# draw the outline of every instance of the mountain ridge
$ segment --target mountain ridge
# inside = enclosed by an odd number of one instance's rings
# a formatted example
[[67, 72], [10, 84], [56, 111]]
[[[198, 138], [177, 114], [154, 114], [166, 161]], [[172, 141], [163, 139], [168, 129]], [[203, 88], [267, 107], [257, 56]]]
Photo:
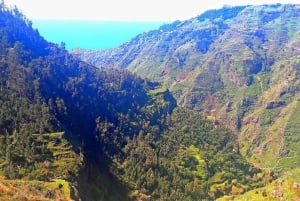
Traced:
[[258, 187], [264, 186], [264, 182], [270, 182], [276, 177], [269, 172], [261, 170], [248, 163], [240, 153], [237, 136], [232, 131], [200, 113], [177, 106], [176, 101], [169, 90], [158, 83], [143, 79], [125, 69], [97, 68], [76, 58], [65, 50], [64, 42], [59, 45], [46, 42], [32, 27], [30, 21], [19, 12], [17, 8], [10, 9], [0, 2], [0, 51], [2, 55], [0, 62], [0, 70], [2, 74], [0, 78], [0, 172], [0, 190], [4, 191], [3, 200], [105, 200], [211, 200], [230, 194], [237, 195]]
[[219, 10], [211, 10], [199, 16], [183, 22], [178, 21], [164, 26], [157, 30], [139, 35], [130, 42], [124, 44], [117, 48], [104, 51], [74, 51], [80, 58], [97, 66], [109, 64], [108, 67], [119, 68], [125, 68], [143, 77], [160, 82], [170, 90], [176, 99], [178, 104], [185, 107], [200, 111], [205, 115], [217, 119], [222, 124], [227, 125], [239, 133], [239, 139], [242, 152], [251, 161], [264, 167], [279, 169], [285, 165], [276, 166], [277, 160], [283, 157], [282, 153], [290, 151], [294, 153], [296, 148], [292, 150], [283, 144], [290, 143], [286, 136], [289, 121], [293, 121], [291, 115], [296, 107], [299, 94], [298, 93], [299, 39], [300, 27], [299, 20], [300, 6], [296, 4], [276, 4], [271, 5], [236, 7], [225, 7]]

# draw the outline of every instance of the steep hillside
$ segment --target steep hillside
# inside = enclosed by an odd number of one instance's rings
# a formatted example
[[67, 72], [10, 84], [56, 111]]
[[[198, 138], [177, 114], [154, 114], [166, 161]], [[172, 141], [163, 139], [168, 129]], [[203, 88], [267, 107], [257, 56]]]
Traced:
[[203, 114], [217, 120], [222, 124], [228, 125], [239, 133], [239, 138], [241, 153], [258, 166], [279, 170], [297, 167], [299, 163], [298, 128], [299, 91], [300, 39], [300, 5], [270, 5], [234, 7], [225, 7], [219, 10], [210, 10], [195, 18], [186, 21], [165, 25], [156, 30], [142, 34], [117, 48], [103, 51], [85, 51], [80, 49], [72, 51], [84, 60], [98, 66], [107, 66], [127, 69], [151, 80], [159, 81], [171, 91], [179, 105], [203, 112]]
[[238, 201], [253, 200], [266, 201], [273, 200], [271, 201], [290, 200], [299, 200], [300, 198], [300, 189], [299, 185], [300, 179], [299, 175], [300, 171], [299, 168], [297, 168], [285, 173], [282, 177], [272, 182], [264, 187], [253, 190], [246, 193], [242, 195], [234, 196], [225, 196], [219, 199], [216, 200], [219, 201]]
[[137, 200], [212, 200], [222, 196], [232, 194], [237, 195], [263, 185], [273, 179], [272, 174], [258, 169], [249, 164], [239, 153], [238, 138], [231, 131], [197, 112], [177, 107], [175, 99], [167, 89], [157, 83], [144, 80], [128, 71], [108, 68], [96, 68], [75, 58], [64, 49], [63, 42], [60, 46], [46, 42], [36, 30], [32, 30], [31, 23], [16, 9], [10, 10], [1, 1], [0, 6], [0, 120], [0, 200], [86, 200], [90, 201]]
[[[72, 146], [63, 137], [63, 133], [49, 133], [45, 134], [32, 134], [30, 137], [30, 145], [24, 146], [19, 144], [29, 141], [28, 136], [19, 134], [19, 137], [5, 135], [1, 135], [1, 146], [0, 153], [1, 161], [0, 196], [0, 200], [6, 201], [17, 200], [72, 200], [72, 197], [78, 197], [78, 193], [76, 187], [76, 178], [79, 172], [78, 171], [83, 162], [83, 158], [78, 156], [72, 149]], [[27, 146], [31, 146], [30, 151]], [[7, 178], [2, 178], [4, 174]], [[24, 140], [19, 138], [25, 138]]]

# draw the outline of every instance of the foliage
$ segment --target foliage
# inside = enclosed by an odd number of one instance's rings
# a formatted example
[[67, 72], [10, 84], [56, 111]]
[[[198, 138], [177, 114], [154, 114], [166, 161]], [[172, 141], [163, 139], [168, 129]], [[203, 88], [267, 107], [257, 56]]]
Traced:
[[257, 181], [254, 177], [261, 172], [250, 165], [238, 154], [238, 147], [235, 140], [235, 136], [228, 130], [216, 125], [202, 117], [199, 113], [177, 108], [169, 118], [168, 125], [168, 129], [160, 139], [156, 140], [155, 136], [149, 133], [145, 136], [141, 133], [125, 146], [125, 152], [129, 155], [121, 165], [124, 170], [124, 174], [123, 179], [130, 183], [137, 189], [146, 189], [142, 193], [150, 193], [151, 199], [172, 200], [185, 200], [214, 199], [225, 194], [232, 194], [231, 187], [234, 185], [241, 187], [242, 191], [253, 188]]
[[[82, 181], [79, 188], [89, 188], [87, 192], [80, 190], [78, 196], [89, 198], [102, 191], [98, 187], [104, 177], [108, 177], [107, 186], [117, 183], [117, 179], [113, 180], [109, 176], [110, 161], [113, 156], [123, 156], [122, 148], [126, 143], [126, 137], [132, 138], [142, 128], [146, 129], [151, 126], [156, 129], [162, 129], [164, 121], [163, 117], [175, 107], [175, 103], [168, 91], [150, 96], [147, 91], [156, 85], [141, 79], [127, 71], [98, 69], [78, 60], [69, 54], [63, 47], [45, 42], [31, 26], [29, 22], [15, 10], [11, 10], [1, 4], [0, 14], [3, 21], [0, 26], [2, 40], [0, 50], [3, 55], [1, 55], [0, 106], [0, 135], [1, 144], [0, 151], [1, 173], [10, 179], [37, 180], [46, 182], [55, 179], [63, 179], [69, 182]], [[105, 200], [114, 200], [113, 187], [108, 187]], [[89, 178], [98, 174], [101, 179], [89, 181], [80, 178]], [[126, 192], [126, 188], [121, 185], [120, 190], [116, 197], [124, 197], [122, 191]], [[11, 28], [17, 25], [15, 31]], [[14, 35], [14, 31], [19, 34]], [[64, 130], [64, 135], [60, 132]]]
[[300, 198], [299, 179], [299, 170], [300, 169], [296, 168], [278, 179], [272, 182], [267, 184], [265, 187], [256, 189], [248, 192], [242, 195], [234, 196], [226, 196], [222, 198], [218, 199], [218, 201], [232, 201], [257, 200], [266, 201], [273, 200], [271, 201], [288, 200], [296, 200]]
[[224, 20], [225, 20], [236, 17], [242, 10], [246, 8], [246, 6], [241, 6], [231, 7], [225, 6], [221, 9], [217, 10], [210, 10], [205, 12], [198, 17], [199, 22], [200, 21], [203, 21], [207, 19], [209, 20], [213, 20], [216, 19], [221, 18]]
[[[295, 48], [298, 43], [297, 32], [299, 25], [293, 21], [282, 29], [273, 31], [281, 23], [279, 19], [296, 15], [297, 8], [293, 5], [272, 7], [271, 10], [285, 8], [294, 12], [275, 14], [263, 19], [264, 12], [256, 12], [256, 10], [268, 11], [268, 7], [248, 7], [226, 8], [205, 14], [211, 21], [194, 19], [165, 26], [159, 30], [140, 35], [117, 50], [109, 50], [98, 60], [108, 67], [115, 64], [121, 68], [127, 68], [159, 81], [163, 81], [163, 85], [141, 78], [125, 69], [105, 68], [96, 68], [71, 55], [61, 46], [48, 43], [31, 27], [31, 23], [16, 9], [9, 9], [1, 2], [0, 16], [1, 47], [0, 68], [2, 75], [0, 79], [0, 153], [1, 174], [14, 181], [22, 180], [43, 185], [51, 189], [59, 187], [59, 191], [54, 190], [55, 196], [65, 195], [86, 200], [212, 200], [227, 195], [237, 195], [269, 183], [273, 178], [273, 172], [259, 170], [248, 163], [240, 153], [240, 145], [249, 145], [243, 147], [243, 153], [249, 157], [259, 156], [263, 159], [270, 157], [265, 163], [276, 163], [286, 168], [292, 167], [289, 156], [297, 150], [291, 142], [298, 140], [295, 133], [298, 123], [297, 108], [293, 97], [299, 97], [298, 74], [299, 60], [292, 49], [282, 48], [285, 43]], [[200, 110], [204, 113], [192, 111], [178, 107], [170, 91], [174, 94], [181, 105]], [[220, 124], [232, 123], [240, 132], [240, 136]], [[240, 20], [249, 26], [249, 29], [240, 29]], [[281, 154], [287, 156], [282, 160], [274, 160]], [[286, 126], [282, 133], [280, 125]], [[251, 16], [245, 20], [246, 12]], [[283, 60], [285, 55], [290, 60]], [[110, 58], [103, 58], [109, 54]]]
[[70, 186], [66, 181], [62, 180], [53, 181], [49, 182], [34, 181], [16, 180], [5, 180], [4, 178], [0, 178], [0, 201], [18, 201], [23, 200], [34, 201], [38, 200], [43, 201], [63, 201], [61, 200], [67, 201], [71, 201]]

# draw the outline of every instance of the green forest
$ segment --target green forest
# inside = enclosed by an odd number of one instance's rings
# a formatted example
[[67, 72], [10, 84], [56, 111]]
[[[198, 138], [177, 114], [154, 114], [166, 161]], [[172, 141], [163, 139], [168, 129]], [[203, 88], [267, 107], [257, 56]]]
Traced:
[[[219, 119], [200, 110], [192, 110], [178, 103], [176, 95], [165, 85], [149, 78], [143, 78], [125, 68], [96, 67], [68, 52], [64, 43], [58, 44], [49, 43], [39, 34], [38, 30], [32, 28], [32, 23], [16, 8], [9, 8], [2, 2], [0, 6], [0, 184], [0, 201], [5, 200], [58, 200], [106, 201], [129, 200], [157, 200], [166, 201], [215, 200], [223, 197], [234, 198], [249, 191], [269, 185], [280, 176], [280, 170], [276, 169], [259, 168], [254, 162], [250, 163], [248, 155], [244, 153], [245, 147], [241, 145], [239, 131], [223, 123]], [[194, 80], [201, 87], [213, 81], [215, 85], [198, 92], [195, 85], [192, 89], [206, 97], [210, 93], [217, 94], [220, 88], [224, 89], [224, 83], [219, 83], [223, 75], [213, 74], [207, 69]], [[197, 45], [197, 50], [204, 55], [219, 35], [225, 33], [227, 26], [218, 21], [213, 29], [199, 32], [198, 37], [212, 35], [206, 42]], [[210, 19], [212, 15], [223, 16], [224, 20], [234, 18], [245, 7], [237, 7], [232, 14], [226, 9], [219, 11], [210, 11], [197, 18], [200, 22]], [[241, 103], [239, 120], [248, 114], [252, 100], [245, 99]], [[268, 104], [267, 109], [272, 117], [277, 112], [272, 109], [284, 106], [286, 99]], [[290, 138], [297, 141], [293, 136], [294, 129], [297, 125], [298, 115], [293, 113], [294, 122], [290, 122], [287, 127]], [[287, 142], [287, 149], [292, 151], [296, 148]], [[174, 29], [166, 26], [160, 29]], [[251, 74], [259, 73], [252, 69]], [[218, 71], [218, 67], [209, 68]], [[256, 83], [258, 78], [253, 78]]]

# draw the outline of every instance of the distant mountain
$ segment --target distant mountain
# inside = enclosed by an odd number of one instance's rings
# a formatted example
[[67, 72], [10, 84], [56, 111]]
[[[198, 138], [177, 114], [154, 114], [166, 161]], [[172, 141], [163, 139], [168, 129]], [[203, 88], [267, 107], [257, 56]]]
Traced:
[[[40, 36], [37, 30], [32, 29], [31, 23], [17, 8], [9, 9], [1, 1], [0, 6], [0, 173], [0, 200], [85, 200], [89, 201], [134, 200], [214, 200], [225, 195], [238, 195], [255, 188], [264, 186], [275, 178], [272, 171], [261, 170], [248, 163], [240, 153], [237, 135], [217, 122], [212, 118], [204, 116], [199, 112], [178, 107], [170, 91], [158, 83], [143, 79], [125, 69], [97, 68], [79, 60], [66, 51], [63, 43], [59, 45], [49, 43]], [[280, 107], [285, 103], [275, 102], [268, 107]]]
[[192, 19], [184, 21], [179, 21], [163, 26], [158, 29], [139, 35], [129, 42], [124, 44], [117, 48], [100, 51], [86, 51], [82, 49], [74, 50], [73, 54], [96, 66], [126, 69], [152, 81], [158, 81], [170, 90], [180, 106], [199, 111], [210, 118], [218, 120], [222, 124], [227, 125], [238, 132], [239, 144], [241, 153], [258, 166], [275, 170], [286, 170], [299, 167], [300, 161], [299, 136], [300, 132], [298, 128], [300, 123], [299, 115], [300, 103], [299, 83], [300, 61], [300, 5], [288, 5], [276, 4], [274, 5], [227, 7], [218, 10], [210, 10]]

